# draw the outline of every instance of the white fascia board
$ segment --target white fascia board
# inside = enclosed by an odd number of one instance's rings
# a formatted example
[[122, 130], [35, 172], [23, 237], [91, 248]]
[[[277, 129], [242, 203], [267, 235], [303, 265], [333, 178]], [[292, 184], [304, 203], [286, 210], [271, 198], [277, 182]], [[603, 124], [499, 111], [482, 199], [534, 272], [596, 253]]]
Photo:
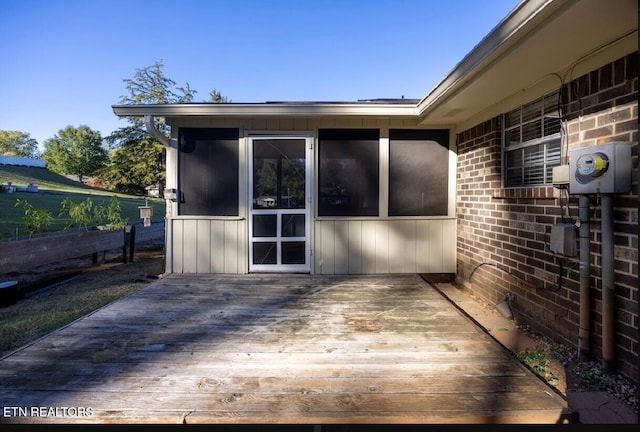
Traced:
[[504, 55], [524, 37], [527, 31], [532, 31], [531, 23], [535, 24], [534, 19], [549, 15], [558, 10], [568, 3], [576, 0], [522, 0], [517, 6], [454, 67], [437, 86], [418, 103], [419, 116], [424, 116], [442, 102], [462, 88], [468, 80], [480, 73], [489, 65]]
[[288, 103], [284, 104], [274, 103], [247, 104], [229, 103], [210, 104], [206, 103], [200, 104], [168, 104], [112, 105], [113, 113], [119, 116], [144, 116], [148, 115], [163, 117], [198, 116], [216, 116], [231, 117], [254, 116], [373, 116], [398, 117], [416, 117], [418, 112], [415, 104], [358, 104], [340, 103], [336, 104], [324, 103]]

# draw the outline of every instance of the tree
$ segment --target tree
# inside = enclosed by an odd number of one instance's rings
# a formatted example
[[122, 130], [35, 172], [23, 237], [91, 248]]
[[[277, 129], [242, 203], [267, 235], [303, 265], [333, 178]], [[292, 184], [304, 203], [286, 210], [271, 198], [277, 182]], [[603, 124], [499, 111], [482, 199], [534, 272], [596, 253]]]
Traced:
[[77, 128], [69, 126], [61, 130], [52, 138], [45, 141], [44, 145], [45, 149], [42, 156], [47, 166], [50, 170], [63, 175], [74, 174], [78, 176], [81, 182], [85, 176], [93, 175], [107, 163], [107, 152], [103, 145], [103, 140], [99, 132], [91, 130], [88, 126], [82, 125]]
[[19, 131], [4, 130], [0, 130], [0, 154], [11, 156], [18, 156], [35, 158], [39, 158], [38, 146], [38, 142], [27, 133]]
[[232, 101], [227, 98], [227, 97], [222, 95], [218, 90], [214, 89], [209, 93], [210, 98], [209, 101], [211, 103], [228, 103]]
[[[107, 139], [111, 149], [109, 156], [109, 163], [99, 174], [102, 179], [114, 186], [116, 190], [129, 193], [144, 193], [146, 186], [159, 183], [163, 189], [165, 177], [164, 155], [165, 151], [164, 146], [152, 137], [145, 128], [143, 118], [128, 117], [129, 125], [119, 129], [111, 134]], [[155, 104], [188, 103], [193, 101], [196, 91], [190, 88], [188, 83], [181, 87], [176, 86], [176, 82], [164, 75], [163, 69], [164, 63], [160, 60], [149, 66], [136, 70], [133, 78], [123, 80], [128, 94], [123, 96], [119, 100], [121, 104]], [[156, 118], [156, 127], [168, 137], [170, 136], [169, 128], [166, 124], [164, 118]], [[210, 97], [218, 102], [224, 102], [228, 100], [215, 90], [210, 93]]]

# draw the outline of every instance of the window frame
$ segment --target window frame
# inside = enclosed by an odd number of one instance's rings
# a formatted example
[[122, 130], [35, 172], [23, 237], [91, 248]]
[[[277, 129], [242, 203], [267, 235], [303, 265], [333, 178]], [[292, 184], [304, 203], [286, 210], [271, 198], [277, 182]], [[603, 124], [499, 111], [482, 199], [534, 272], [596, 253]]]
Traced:
[[[318, 218], [377, 218], [381, 217], [380, 206], [382, 195], [380, 180], [383, 174], [381, 152], [381, 132], [379, 128], [365, 128], [361, 129], [353, 128], [322, 128], [318, 130], [317, 149], [317, 174], [316, 195], [317, 199], [316, 214]], [[375, 165], [375, 182], [370, 186], [375, 190], [375, 194], [370, 192], [369, 198], [375, 198], [375, 202], [365, 211], [358, 212], [340, 211], [333, 213], [326, 212], [322, 202], [323, 198], [322, 190], [323, 186], [323, 142], [335, 142], [340, 141], [362, 143], [371, 141], [375, 143], [375, 150], [368, 154], [361, 160], [371, 158]]]
[[[177, 216], [228, 217], [240, 217], [241, 207], [241, 196], [239, 187], [241, 178], [241, 159], [242, 155], [240, 137], [240, 130], [237, 128], [217, 128], [195, 127], [179, 127], [178, 132], [177, 167], [178, 168], [177, 179], [178, 199], [177, 212]], [[185, 172], [184, 161], [184, 153], [183, 146], [187, 145], [188, 138], [195, 141], [235, 141], [234, 155], [237, 162], [234, 168], [232, 165], [222, 164], [226, 167], [231, 167], [235, 174], [235, 182], [229, 179], [227, 187], [222, 187], [219, 189], [227, 191], [227, 196], [235, 190], [235, 199], [228, 208], [235, 207], [235, 211], [230, 212], [228, 211], [220, 212], [210, 211], [206, 212], [202, 211], [189, 211], [189, 207], [185, 210], [185, 191], [192, 192], [193, 188], [185, 188], [185, 179], [183, 176]], [[210, 173], [211, 165], [207, 164], [207, 168], [206, 173]], [[208, 158], [206, 162], [211, 162], [211, 158]], [[231, 188], [231, 184], [235, 184], [235, 187]]]
[[[561, 164], [562, 144], [562, 120], [559, 115], [553, 116], [546, 115], [550, 112], [559, 112], [559, 91], [554, 91], [520, 106], [508, 112], [502, 114], [501, 148], [502, 160], [502, 184], [504, 188], [546, 187], [551, 185], [550, 169]], [[541, 164], [525, 165], [525, 149], [532, 149], [541, 146], [544, 154]], [[542, 182], [528, 180], [524, 170], [529, 167], [539, 167], [543, 170]], [[523, 129], [528, 126], [540, 127], [540, 136], [524, 141], [522, 139]], [[508, 165], [509, 154], [521, 150], [521, 163], [519, 167]], [[546, 135], [548, 127], [544, 122], [548, 119], [557, 119], [558, 123], [555, 127], [558, 131]], [[520, 178], [521, 182], [516, 184], [510, 180], [509, 172], [517, 168], [521, 168]], [[524, 115], [530, 107], [535, 107], [537, 103], [541, 105], [539, 114], [525, 119]], [[520, 138], [518, 143], [512, 144], [507, 143], [508, 133], [517, 130]], [[518, 121], [507, 126], [508, 118], [518, 111], [519, 115]], [[554, 106], [545, 104], [550, 99], [557, 101]], [[558, 149], [550, 155], [551, 146], [558, 145]], [[551, 110], [546, 109], [551, 106], [555, 108]]]
[[[449, 212], [450, 172], [450, 129], [397, 129], [389, 129], [387, 175], [388, 188], [387, 211], [388, 217], [396, 218], [409, 217], [414, 218], [447, 216]], [[406, 203], [407, 197], [403, 196], [393, 197], [395, 191], [409, 191], [417, 187], [421, 187], [423, 192], [428, 192], [426, 207], [421, 211], [411, 211], [412, 207], [400, 208], [396, 206]], [[410, 166], [406, 168], [396, 162], [401, 162], [405, 154], [399, 147], [408, 143], [421, 148], [416, 157], [427, 158], [417, 171]], [[403, 181], [412, 176], [417, 177], [413, 185], [403, 186]], [[399, 156], [398, 160], [394, 161], [394, 155]], [[435, 156], [437, 160], [427, 160]], [[432, 205], [435, 199], [437, 205]], [[441, 188], [434, 189], [434, 185]], [[429, 170], [430, 165], [433, 169]]]

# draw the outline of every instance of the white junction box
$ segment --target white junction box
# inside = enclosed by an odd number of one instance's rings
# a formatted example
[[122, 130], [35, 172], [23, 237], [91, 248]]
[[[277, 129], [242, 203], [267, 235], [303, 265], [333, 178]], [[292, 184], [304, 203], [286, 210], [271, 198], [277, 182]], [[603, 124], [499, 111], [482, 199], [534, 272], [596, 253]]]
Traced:
[[572, 223], [558, 223], [551, 226], [550, 249], [555, 253], [570, 257], [575, 257], [577, 254], [576, 226]]
[[574, 194], [621, 193], [628, 193], [631, 188], [632, 165], [631, 158], [631, 142], [611, 142], [605, 144], [571, 150], [569, 155], [570, 169], [570, 176], [569, 193]]

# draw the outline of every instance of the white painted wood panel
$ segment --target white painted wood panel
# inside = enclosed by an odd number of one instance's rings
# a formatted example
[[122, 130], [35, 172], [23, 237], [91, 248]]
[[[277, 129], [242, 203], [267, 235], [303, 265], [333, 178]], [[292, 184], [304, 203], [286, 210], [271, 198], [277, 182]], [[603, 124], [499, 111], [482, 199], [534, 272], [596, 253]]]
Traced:
[[349, 220], [332, 220], [322, 219], [316, 221], [316, 241], [314, 250], [316, 261], [316, 273], [329, 274], [417, 273], [454, 273], [456, 268], [455, 256], [456, 238], [456, 219]]
[[363, 274], [363, 267], [362, 238], [362, 225], [360, 221], [348, 221], [348, 235], [347, 244], [349, 259], [349, 263], [348, 274]]
[[184, 228], [183, 239], [183, 263], [182, 265], [184, 273], [197, 273], [197, 220], [184, 220], [183, 224]]
[[225, 242], [224, 235], [224, 221], [214, 220], [210, 221], [211, 227], [210, 231], [211, 269], [211, 273], [224, 273], [225, 270], [224, 265], [224, 246]]
[[196, 273], [210, 273], [211, 263], [211, 244], [210, 231], [211, 225], [209, 220], [196, 220], [197, 240]]
[[170, 222], [173, 227], [173, 235], [171, 238], [173, 253], [172, 257], [173, 261], [171, 267], [174, 273], [183, 273], [183, 269], [182, 265], [183, 261], [183, 253], [182, 255], [183, 247], [183, 220], [171, 220]]
[[246, 220], [230, 220], [206, 218], [200, 219], [178, 218], [170, 220], [172, 234], [170, 243], [172, 252], [169, 268], [175, 273], [246, 273], [248, 268], [245, 256], [247, 252], [246, 239], [244, 233], [246, 229]]
[[389, 222], [385, 220], [384, 221], [380, 221], [375, 224], [375, 258], [376, 256], [375, 265], [375, 273], [389, 273]]

